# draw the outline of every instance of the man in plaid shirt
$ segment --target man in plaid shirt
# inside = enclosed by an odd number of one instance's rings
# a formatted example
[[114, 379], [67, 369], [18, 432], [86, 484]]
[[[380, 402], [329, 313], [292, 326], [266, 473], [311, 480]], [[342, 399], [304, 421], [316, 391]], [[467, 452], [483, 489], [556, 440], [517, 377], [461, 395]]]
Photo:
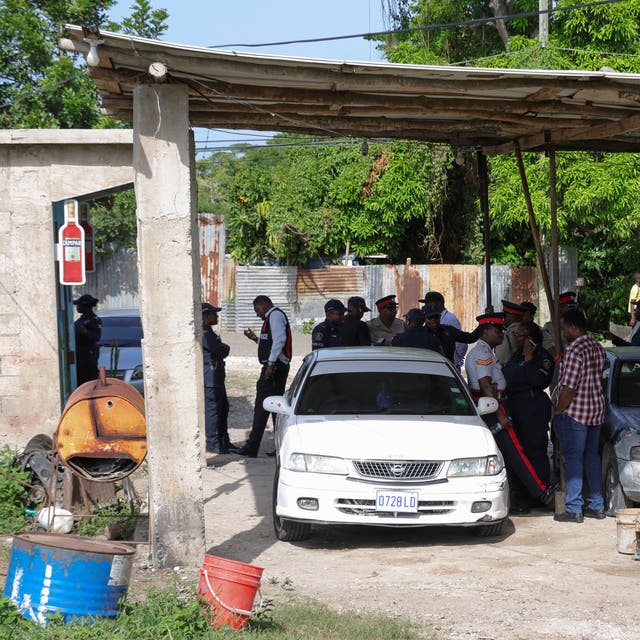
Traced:
[[[555, 415], [553, 421], [553, 428], [561, 443], [566, 477], [566, 512], [553, 516], [556, 521], [582, 523], [584, 517], [601, 519], [605, 518], [601, 472], [601, 460], [598, 448], [600, 428], [604, 419], [605, 403], [601, 382], [606, 360], [604, 350], [600, 344], [587, 335], [585, 316], [578, 309], [572, 309], [561, 315], [561, 332], [568, 345], [566, 352], [560, 363], [558, 383], [555, 393]], [[583, 472], [587, 482], [587, 506], [583, 508], [584, 502], [582, 496]]]

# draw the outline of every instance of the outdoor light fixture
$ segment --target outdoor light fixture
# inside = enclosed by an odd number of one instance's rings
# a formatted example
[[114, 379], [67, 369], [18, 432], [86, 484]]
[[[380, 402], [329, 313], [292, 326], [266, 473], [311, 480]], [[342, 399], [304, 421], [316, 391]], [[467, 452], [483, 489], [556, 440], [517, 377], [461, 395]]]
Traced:
[[94, 67], [99, 65], [100, 59], [96, 48], [105, 41], [100, 38], [100, 32], [98, 28], [94, 26], [89, 26], [83, 25], [84, 42], [86, 42], [89, 46], [89, 51], [86, 56], [86, 61], [88, 65]]

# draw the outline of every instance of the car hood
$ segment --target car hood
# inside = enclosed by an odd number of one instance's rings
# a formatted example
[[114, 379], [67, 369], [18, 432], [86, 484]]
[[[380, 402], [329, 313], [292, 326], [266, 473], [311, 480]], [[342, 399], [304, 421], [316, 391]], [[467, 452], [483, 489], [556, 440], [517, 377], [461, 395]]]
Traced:
[[[142, 364], [142, 353], [140, 347], [120, 347], [119, 350], [116, 370], [126, 370], [133, 369], [138, 365]], [[111, 367], [111, 347], [103, 346], [100, 347], [99, 362], [99, 367], [105, 367], [108, 371]]]
[[298, 417], [296, 427], [291, 433], [292, 437], [287, 444], [290, 452], [311, 453], [353, 459], [370, 459], [445, 460], [455, 458], [483, 456], [497, 452], [497, 446], [489, 430], [481, 424], [478, 418], [469, 417], [448, 419], [444, 421], [441, 417], [389, 416], [366, 417], [354, 416], [347, 419], [335, 417]]

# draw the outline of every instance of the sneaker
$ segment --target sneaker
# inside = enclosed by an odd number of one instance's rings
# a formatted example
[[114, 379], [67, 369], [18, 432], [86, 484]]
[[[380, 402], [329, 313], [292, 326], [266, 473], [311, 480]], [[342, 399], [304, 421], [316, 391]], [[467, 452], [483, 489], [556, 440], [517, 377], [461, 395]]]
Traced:
[[592, 518], [602, 520], [600, 519], [605, 519], [606, 516], [604, 510], [599, 510], [588, 507], [584, 508], [584, 517], [588, 518]]
[[581, 523], [583, 522], [583, 515], [579, 513], [567, 512], [562, 513], [554, 515], [554, 520], [558, 522], [562, 522]]

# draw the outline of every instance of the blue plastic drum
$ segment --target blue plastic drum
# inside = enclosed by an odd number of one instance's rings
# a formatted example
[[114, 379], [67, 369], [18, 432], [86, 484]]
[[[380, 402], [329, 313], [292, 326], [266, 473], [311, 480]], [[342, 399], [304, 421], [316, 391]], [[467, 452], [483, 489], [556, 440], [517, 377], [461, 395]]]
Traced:
[[135, 550], [127, 545], [78, 536], [49, 533], [27, 533], [14, 535], [4, 593], [20, 611], [23, 617], [46, 625], [46, 615], [59, 611], [66, 621], [76, 618], [101, 616], [114, 618], [118, 612], [118, 602], [127, 592]]

